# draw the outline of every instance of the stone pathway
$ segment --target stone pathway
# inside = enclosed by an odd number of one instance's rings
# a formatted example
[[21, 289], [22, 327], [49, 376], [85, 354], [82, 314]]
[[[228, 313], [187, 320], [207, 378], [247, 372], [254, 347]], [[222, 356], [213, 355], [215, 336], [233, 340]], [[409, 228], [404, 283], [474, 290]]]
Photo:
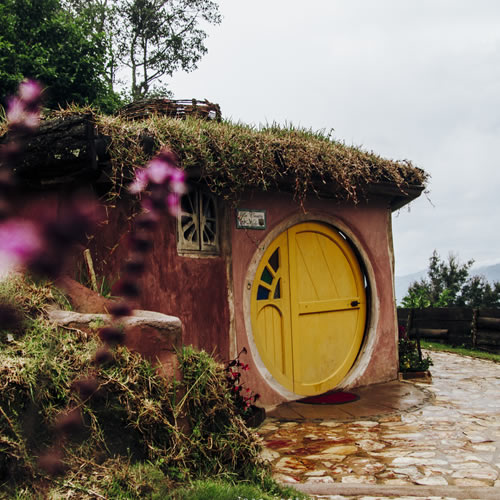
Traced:
[[[434, 397], [422, 397], [423, 407], [404, 405], [401, 412], [387, 411], [380, 414], [380, 404], [384, 405], [383, 392], [378, 402], [378, 415], [352, 419], [338, 419], [334, 407], [349, 414], [352, 403], [333, 407], [334, 418], [327, 418], [324, 407], [318, 407], [322, 420], [293, 418], [293, 413], [286, 419], [279, 411], [265, 421], [258, 431], [264, 442], [263, 458], [270, 461], [279, 481], [305, 487], [311, 493], [339, 493], [346, 496], [326, 495], [318, 498], [412, 498], [419, 495], [419, 486], [424, 499], [433, 491], [440, 493], [431, 498], [491, 498], [500, 498], [500, 364], [441, 352], [431, 352], [434, 365], [431, 369], [433, 379], [430, 384], [417, 383], [413, 384], [401, 383], [401, 387], [422, 388], [427, 394], [432, 393]], [[363, 494], [371, 491], [369, 485], [378, 486], [382, 496]], [[357, 486], [361, 495], [350, 496], [348, 485]], [[396, 496], [390, 495], [390, 487], [400, 489]], [[462, 496], [467, 489], [480, 496]], [[309, 416], [315, 406], [307, 404]]]

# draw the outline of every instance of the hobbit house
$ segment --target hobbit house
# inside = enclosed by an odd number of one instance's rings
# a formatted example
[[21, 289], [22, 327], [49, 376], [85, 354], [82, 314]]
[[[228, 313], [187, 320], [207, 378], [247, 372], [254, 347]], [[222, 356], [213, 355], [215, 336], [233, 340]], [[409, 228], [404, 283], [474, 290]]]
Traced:
[[219, 360], [226, 362], [246, 346], [250, 370], [244, 374], [246, 386], [261, 394], [263, 403], [273, 404], [338, 388], [353, 388], [397, 378], [397, 324], [394, 294], [394, 260], [390, 214], [419, 196], [425, 187], [426, 174], [408, 162], [393, 161], [308, 131], [271, 127], [258, 129], [222, 121], [219, 108], [207, 102], [160, 100], [130, 107], [114, 117], [64, 112], [52, 120], [46, 120], [28, 148], [25, 162], [17, 172], [20, 179], [43, 199], [52, 198], [55, 209], [61, 195], [76, 187], [93, 191], [104, 202], [107, 218], [88, 243], [97, 273], [112, 283], [120, 278], [120, 267], [129, 254], [125, 242], [139, 205], [126, 190], [137, 166], [142, 166], [161, 147], [171, 148], [188, 175], [189, 189], [182, 201], [182, 212], [178, 218], [165, 218], [155, 235], [145, 274], [139, 279], [143, 294], [137, 307], [179, 317], [182, 323], [182, 342], [214, 353]]

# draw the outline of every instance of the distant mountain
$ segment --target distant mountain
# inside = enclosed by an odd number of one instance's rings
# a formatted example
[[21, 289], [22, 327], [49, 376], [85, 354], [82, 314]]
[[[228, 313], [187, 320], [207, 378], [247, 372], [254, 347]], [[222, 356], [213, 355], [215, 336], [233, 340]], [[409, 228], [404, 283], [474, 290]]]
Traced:
[[423, 270], [418, 272], [402, 276], [395, 276], [395, 283], [396, 303], [399, 305], [402, 299], [406, 294], [409, 287], [413, 282], [418, 281], [426, 276], [428, 270]]
[[472, 269], [471, 272], [472, 275], [484, 275], [489, 282], [500, 281], [500, 263], [497, 264], [475, 268]]
[[[406, 294], [409, 287], [413, 282], [418, 281], [426, 276], [428, 270], [423, 270], [418, 272], [402, 276], [395, 276], [395, 288], [397, 304], [400, 304], [401, 300]], [[500, 281], [500, 263], [498, 263], [493, 265], [477, 267], [470, 270], [470, 275], [479, 275], [483, 276], [491, 283], [496, 281]]]

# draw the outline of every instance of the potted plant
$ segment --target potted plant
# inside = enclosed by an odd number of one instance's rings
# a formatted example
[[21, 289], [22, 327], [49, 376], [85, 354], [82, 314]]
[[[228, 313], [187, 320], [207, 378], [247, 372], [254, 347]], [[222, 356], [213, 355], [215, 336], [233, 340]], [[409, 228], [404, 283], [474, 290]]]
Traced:
[[420, 347], [418, 340], [414, 341], [409, 339], [404, 330], [404, 328], [400, 328], [399, 349], [399, 363], [400, 379], [408, 379], [423, 378], [430, 379], [431, 375], [428, 369], [433, 365], [433, 361], [429, 355], [423, 356]]

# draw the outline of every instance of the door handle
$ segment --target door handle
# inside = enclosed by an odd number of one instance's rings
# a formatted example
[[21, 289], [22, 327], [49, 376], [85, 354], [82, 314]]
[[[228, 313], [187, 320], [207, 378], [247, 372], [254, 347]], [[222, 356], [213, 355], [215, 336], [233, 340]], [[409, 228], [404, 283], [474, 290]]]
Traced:
[[360, 303], [359, 301], [355, 300], [353, 301], [352, 301], [350, 305], [352, 306], [350, 307], [355, 307], [359, 305]]

